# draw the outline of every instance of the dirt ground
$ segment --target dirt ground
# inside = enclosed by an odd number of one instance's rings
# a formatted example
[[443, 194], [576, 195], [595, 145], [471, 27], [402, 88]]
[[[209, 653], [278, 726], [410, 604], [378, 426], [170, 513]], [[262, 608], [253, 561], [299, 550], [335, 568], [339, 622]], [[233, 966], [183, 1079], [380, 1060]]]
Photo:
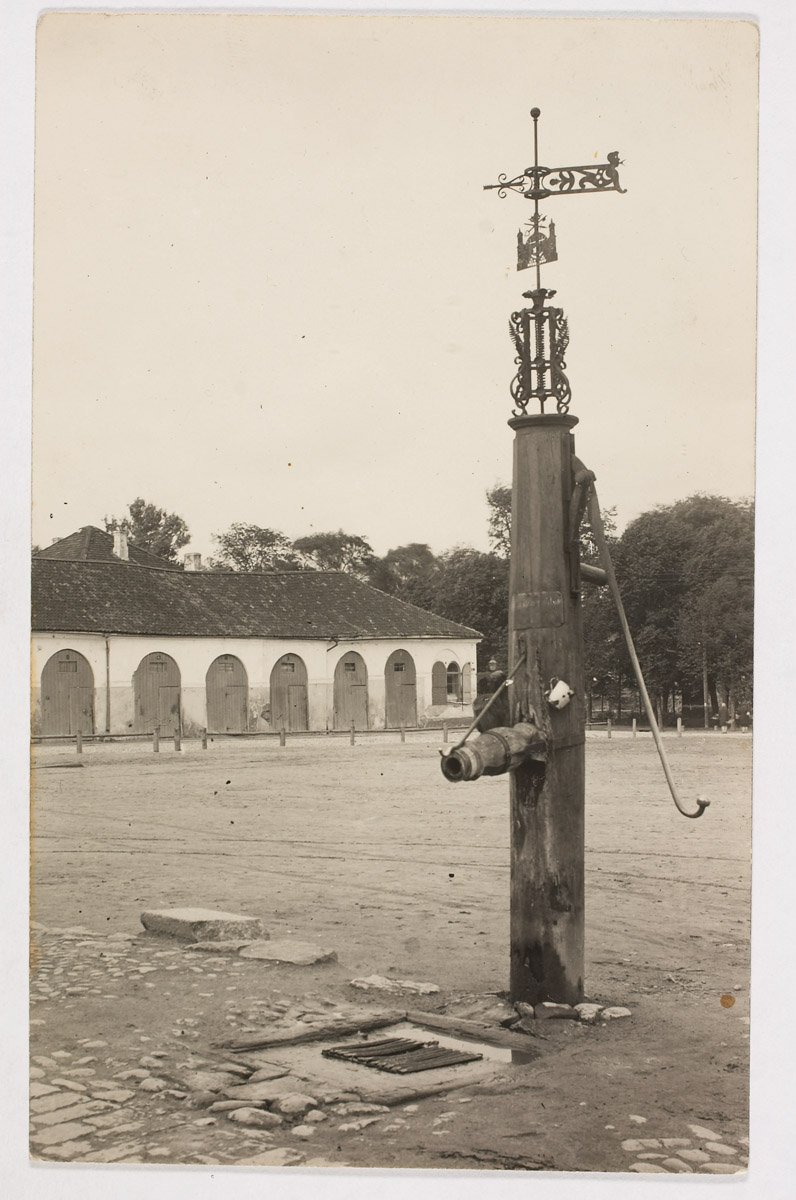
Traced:
[[[508, 785], [505, 777], [452, 786], [439, 773], [437, 733], [412, 733], [402, 745], [397, 737], [291, 738], [283, 749], [274, 740], [212, 739], [207, 750], [189, 741], [178, 754], [167, 741], [156, 756], [149, 743], [87, 744], [79, 759], [73, 747], [38, 746], [34, 771], [32, 1041], [33, 1062], [57, 1064], [75, 1080], [98, 1069], [116, 1078], [149, 1052], [200, 1059], [216, 1040], [261, 1027], [264, 1008], [301, 1018], [302, 1010], [401, 1007], [453, 1012], [463, 996], [501, 993], [508, 985]], [[704, 794], [712, 805], [699, 821], [684, 820], [671, 803], [650, 737], [593, 733], [587, 743], [587, 849], [586, 998], [631, 1009], [632, 1017], [587, 1027], [572, 1021], [545, 1021], [543, 1037], [528, 1039], [538, 1057], [501, 1073], [490, 1083], [423, 1100], [359, 1130], [340, 1133], [339, 1122], [321, 1120], [295, 1162], [351, 1166], [609, 1171], [663, 1169], [667, 1138], [743, 1170], [747, 1129], [751, 738], [740, 734], [668, 736], [667, 747], [684, 797]], [[138, 919], [142, 910], [187, 906], [214, 908], [261, 917], [272, 939], [292, 936], [335, 951], [338, 960], [309, 967], [286, 967], [193, 953], [143, 933]], [[135, 1095], [136, 1114], [116, 1161], [256, 1162], [256, 1134], [185, 1108], [178, 1096]], [[374, 974], [437, 984], [440, 993], [404, 999], [354, 991], [349, 980]], [[262, 1134], [261, 1152], [297, 1140]], [[93, 952], [116, 934], [119, 954]], [[704, 1152], [709, 1132], [725, 1150]]]

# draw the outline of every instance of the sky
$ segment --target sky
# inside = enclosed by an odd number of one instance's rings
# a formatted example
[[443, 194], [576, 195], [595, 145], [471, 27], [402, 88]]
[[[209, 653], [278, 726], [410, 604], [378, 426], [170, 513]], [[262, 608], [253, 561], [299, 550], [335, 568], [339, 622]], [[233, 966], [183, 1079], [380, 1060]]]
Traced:
[[742, 499], [754, 491], [757, 31], [749, 22], [556, 20], [520, 18], [114, 15], [48, 13], [38, 24], [36, 112], [32, 538], [39, 545], [124, 511], [137, 495], [186, 518], [195, 551], [213, 553], [212, 535], [239, 520], [278, 529], [292, 537], [338, 528], [367, 537], [377, 554], [410, 542], [488, 548], [486, 489], [510, 481], [513, 354], [507, 316], [522, 304], [533, 273], [515, 271], [516, 231], [530, 217], [531, 201], [482, 189], [502, 172], [515, 175], [532, 162], [532, 106], [540, 107], [540, 162], [552, 166], [597, 163], [619, 150], [624, 194], [552, 197], [540, 208], [556, 221], [559, 261], [542, 270], [571, 323], [567, 361], [578, 456], [595, 472], [602, 505], [616, 506], [620, 528], [644, 510], [700, 491]]

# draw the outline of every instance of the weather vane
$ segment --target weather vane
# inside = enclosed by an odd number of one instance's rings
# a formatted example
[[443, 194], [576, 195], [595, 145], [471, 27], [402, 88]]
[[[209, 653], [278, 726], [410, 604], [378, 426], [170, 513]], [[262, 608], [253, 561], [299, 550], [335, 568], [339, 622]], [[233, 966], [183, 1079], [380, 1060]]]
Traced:
[[535, 267], [536, 288], [522, 294], [533, 303], [531, 307], [516, 311], [510, 316], [510, 334], [517, 353], [515, 360], [518, 369], [509, 390], [517, 406], [514, 416], [524, 415], [531, 398], [539, 400], [543, 414], [546, 401], [555, 399], [558, 412], [567, 413], [571, 397], [571, 389], [564, 371], [566, 364], [563, 357], [569, 341], [568, 323], [562, 309], [546, 305], [544, 301], [555, 295], [555, 290], [541, 287], [540, 265], [557, 260], [555, 225], [539, 213], [539, 200], [556, 195], [569, 195], [611, 191], [626, 192], [619, 184], [618, 167], [622, 164], [617, 151], [609, 153], [605, 163], [581, 166], [550, 168], [538, 165], [538, 121], [540, 110], [533, 107], [531, 114], [534, 124], [534, 164], [512, 179], [501, 173], [496, 184], [484, 185], [484, 190], [496, 190], [503, 199], [510, 190], [534, 201], [534, 211], [527, 225], [517, 233], [517, 270]]

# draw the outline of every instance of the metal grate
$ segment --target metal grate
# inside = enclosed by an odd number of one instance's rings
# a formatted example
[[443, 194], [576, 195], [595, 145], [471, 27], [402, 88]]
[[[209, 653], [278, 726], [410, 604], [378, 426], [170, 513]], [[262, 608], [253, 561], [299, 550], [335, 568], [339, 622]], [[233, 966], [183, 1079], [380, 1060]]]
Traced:
[[405, 1038], [393, 1038], [375, 1041], [331, 1047], [322, 1052], [324, 1056], [356, 1063], [379, 1070], [403, 1074], [457, 1065], [482, 1059], [482, 1054], [441, 1047], [437, 1041], [420, 1042]]

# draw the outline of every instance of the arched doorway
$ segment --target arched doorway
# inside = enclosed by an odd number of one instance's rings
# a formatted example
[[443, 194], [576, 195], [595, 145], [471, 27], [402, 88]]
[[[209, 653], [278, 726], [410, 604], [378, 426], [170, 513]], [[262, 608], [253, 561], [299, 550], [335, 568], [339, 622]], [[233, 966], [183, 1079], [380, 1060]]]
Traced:
[[339, 730], [350, 729], [352, 722], [357, 730], [368, 730], [368, 685], [367, 668], [361, 656], [355, 652], [350, 652], [342, 657], [336, 666], [334, 678], [334, 728]]
[[162, 652], [149, 653], [142, 659], [133, 677], [134, 703], [134, 733], [151, 733], [157, 727], [160, 733], [167, 736], [181, 730], [180, 709], [180, 671], [174, 659]]
[[234, 655], [222, 654], [213, 661], [206, 674], [207, 728], [209, 732], [222, 733], [235, 733], [246, 732], [248, 728], [248, 677], [243, 663]]
[[385, 704], [386, 726], [390, 728], [411, 728], [417, 726], [416, 668], [412, 657], [406, 650], [398, 649], [390, 655], [385, 666]]
[[307, 671], [303, 661], [297, 654], [286, 654], [275, 663], [270, 678], [270, 706], [271, 710], [270, 725], [276, 729], [284, 729], [289, 732], [299, 732], [308, 730]]
[[94, 682], [92, 668], [84, 656], [78, 652], [68, 649], [53, 654], [44, 666], [41, 679], [41, 732], [43, 736], [74, 735], [78, 732], [89, 734], [94, 733]]
[[462, 698], [462, 681], [460, 668], [458, 663], [453, 661], [448, 664], [446, 674], [447, 703], [461, 704]]

